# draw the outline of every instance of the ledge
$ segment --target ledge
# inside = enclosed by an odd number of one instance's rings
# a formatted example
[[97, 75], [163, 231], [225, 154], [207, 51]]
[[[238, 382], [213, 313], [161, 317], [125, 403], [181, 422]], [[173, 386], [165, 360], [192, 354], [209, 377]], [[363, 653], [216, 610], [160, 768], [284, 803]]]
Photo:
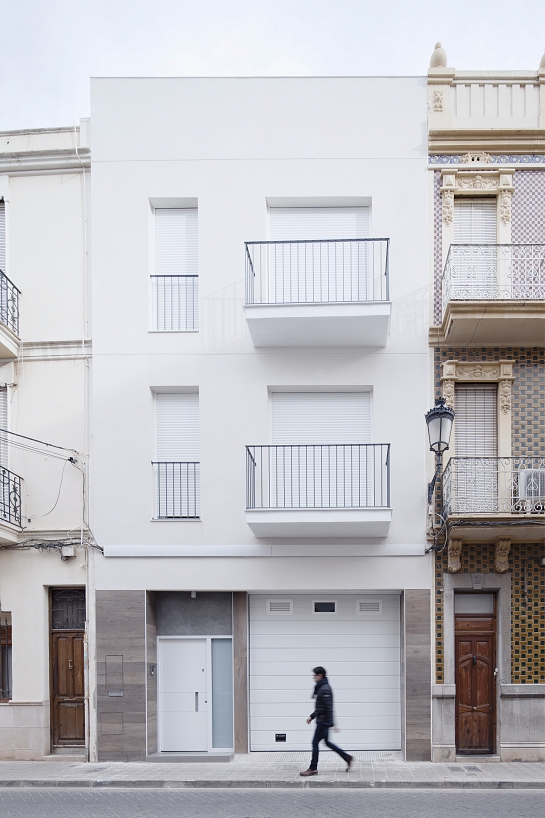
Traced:
[[377, 348], [384, 347], [387, 342], [391, 310], [391, 302], [387, 301], [361, 302], [310, 303], [298, 304], [254, 304], [245, 306], [245, 315], [253, 342], [255, 347], [362, 347]]
[[480, 300], [478, 301], [449, 301], [440, 326], [431, 327], [429, 331], [429, 341], [431, 346], [462, 346], [466, 347], [491, 345], [498, 346], [542, 346], [545, 336], [545, 301], [529, 300], [496, 300], [492, 301]]
[[18, 336], [4, 323], [0, 323], [0, 359], [13, 359], [18, 357], [18, 353], [20, 340]]
[[454, 698], [456, 694], [456, 684], [432, 684], [432, 698]]
[[315, 509], [264, 509], [246, 510], [246, 521], [255, 537], [292, 538], [355, 537], [387, 537], [392, 516], [392, 510], [388, 508], [369, 508], [343, 509], [317, 508]]
[[499, 537], [507, 537], [513, 542], [534, 542], [536, 537], [542, 540], [545, 535], [545, 515], [537, 514], [532, 517], [523, 513], [515, 514], [505, 514], [489, 512], [481, 514], [449, 514], [447, 519], [449, 524], [451, 537], [460, 539], [464, 542], [486, 542], [494, 540]]
[[545, 698], [545, 684], [500, 684], [500, 693], [501, 697], [536, 698], [536, 697]]

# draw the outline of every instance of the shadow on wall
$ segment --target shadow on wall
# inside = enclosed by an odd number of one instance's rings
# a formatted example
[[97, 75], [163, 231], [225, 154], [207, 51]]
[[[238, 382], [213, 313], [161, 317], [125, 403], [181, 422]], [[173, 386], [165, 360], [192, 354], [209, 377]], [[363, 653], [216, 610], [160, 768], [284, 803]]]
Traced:
[[244, 313], [245, 281], [241, 279], [233, 284], [202, 297], [201, 305], [202, 313], [201, 325], [204, 339], [204, 347], [209, 350], [228, 347], [249, 337], [249, 333]]

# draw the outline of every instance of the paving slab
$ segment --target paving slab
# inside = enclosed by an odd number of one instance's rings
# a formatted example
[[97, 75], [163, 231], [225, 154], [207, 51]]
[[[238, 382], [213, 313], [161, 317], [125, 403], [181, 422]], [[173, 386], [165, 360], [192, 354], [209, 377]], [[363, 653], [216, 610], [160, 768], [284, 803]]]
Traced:
[[458, 763], [444, 764], [403, 761], [400, 753], [355, 753], [351, 771], [347, 773], [345, 764], [333, 753], [320, 753], [319, 775], [303, 779], [298, 774], [308, 766], [310, 753], [283, 753], [236, 754], [231, 762], [183, 762], [179, 763], [113, 762], [86, 763], [82, 762], [14, 761], [0, 761], [0, 788], [27, 787], [170, 788], [404, 788], [545, 789], [545, 763]]

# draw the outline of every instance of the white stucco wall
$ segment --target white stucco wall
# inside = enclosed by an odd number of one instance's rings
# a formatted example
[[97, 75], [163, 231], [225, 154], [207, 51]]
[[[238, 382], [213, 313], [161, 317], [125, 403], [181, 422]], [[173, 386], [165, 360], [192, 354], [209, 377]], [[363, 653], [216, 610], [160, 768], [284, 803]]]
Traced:
[[[320, 581], [320, 559], [308, 563], [279, 556], [285, 546], [305, 546], [308, 554], [404, 553], [423, 553], [425, 542], [425, 426], [422, 418], [428, 406], [426, 261], [427, 257], [426, 91], [424, 79], [368, 78], [317, 79], [105, 79], [92, 81], [93, 165], [93, 417], [92, 528], [107, 553], [152, 553], [168, 546], [181, 555], [184, 547], [254, 547], [251, 559], [181, 560], [182, 577], [170, 585], [176, 560], [107, 560], [97, 567], [97, 587], [212, 587], [269, 588], [272, 561], [278, 587], [285, 587], [297, 563], [303, 567], [293, 587], [332, 587], [326, 576]], [[269, 388], [281, 387], [369, 387], [372, 391], [372, 441], [392, 444], [391, 473], [393, 520], [387, 539], [326, 542], [257, 540], [245, 522], [245, 445], [270, 443]], [[390, 238], [391, 333], [383, 350], [255, 350], [244, 319], [244, 242], [268, 239], [267, 202], [277, 203], [371, 204], [371, 236]], [[199, 333], [149, 333], [151, 201], [175, 204], [178, 199], [198, 199], [201, 319]], [[150, 463], [154, 458], [153, 388], [198, 386], [200, 397], [201, 449], [201, 522], [153, 522], [153, 477]], [[404, 572], [391, 573], [395, 560], [377, 558], [366, 579], [376, 587], [404, 587]], [[405, 581], [419, 587], [429, 587], [428, 559], [415, 555]], [[334, 587], [365, 587], [365, 576], [355, 585], [351, 560], [347, 555]], [[257, 556], [267, 544], [275, 560]]]

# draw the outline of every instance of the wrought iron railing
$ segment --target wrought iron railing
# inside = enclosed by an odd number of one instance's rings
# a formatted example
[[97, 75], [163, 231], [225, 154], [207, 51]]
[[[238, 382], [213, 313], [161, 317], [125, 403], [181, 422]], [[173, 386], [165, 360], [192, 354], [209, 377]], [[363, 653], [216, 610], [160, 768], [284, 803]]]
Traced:
[[443, 495], [446, 514], [488, 514], [492, 513], [525, 514], [545, 514], [545, 457], [455, 457], [450, 459], [443, 473]]
[[12, 283], [2, 270], [0, 270], [0, 322], [7, 326], [18, 336], [19, 334], [19, 298], [20, 292], [16, 286]]
[[173, 275], [165, 276], [151, 275], [152, 293], [153, 329], [159, 331], [186, 331], [198, 329], [199, 308], [198, 275]]
[[0, 520], [16, 525], [21, 526], [21, 478], [4, 467], [0, 466]]
[[253, 242], [246, 243], [246, 304], [277, 304], [384, 301], [389, 299], [389, 239], [365, 239]]
[[155, 519], [194, 519], [200, 517], [200, 462], [153, 462], [155, 478]]
[[442, 283], [443, 313], [449, 301], [470, 300], [545, 300], [545, 244], [452, 244], [449, 249], [444, 271]]
[[246, 501], [248, 509], [341, 508], [386, 508], [390, 506], [390, 444], [349, 444], [345, 445], [299, 445], [247, 446], [247, 496]]

